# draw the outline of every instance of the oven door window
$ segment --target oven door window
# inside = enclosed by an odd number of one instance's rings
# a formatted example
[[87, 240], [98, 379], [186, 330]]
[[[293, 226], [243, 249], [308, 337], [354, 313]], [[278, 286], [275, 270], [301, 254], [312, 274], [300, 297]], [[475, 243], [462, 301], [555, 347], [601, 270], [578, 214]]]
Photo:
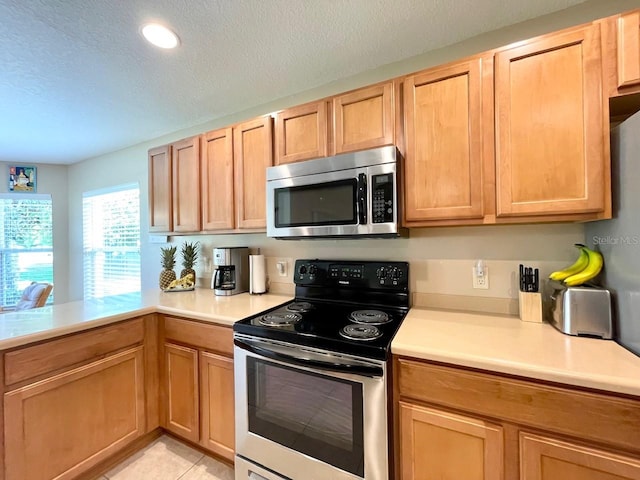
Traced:
[[358, 476], [364, 477], [363, 416], [363, 387], [361, 383], [348, 381], [284, 366], [248, 356], [247, 361], [248, 409], [249, 431], [255, 434], [317, 459]]
[[293, 187], [279, 188], [275, 190], [275, 226], [279, 228], [313, 226], [346, 225], [357, 224], [357, 179], [346, 179], [337, 181]]

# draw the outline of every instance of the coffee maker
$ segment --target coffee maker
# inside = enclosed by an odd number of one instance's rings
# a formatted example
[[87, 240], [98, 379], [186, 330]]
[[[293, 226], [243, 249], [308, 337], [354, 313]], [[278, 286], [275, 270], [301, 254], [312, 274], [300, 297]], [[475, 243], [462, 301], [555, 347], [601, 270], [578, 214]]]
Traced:
[[216, 295], [224, 296], [237, 294], [249, 291], [249, 247], [222, 247], [220, 248], [214, 248], [213, 253], [214, 272], [212, 278], [211, 287]]

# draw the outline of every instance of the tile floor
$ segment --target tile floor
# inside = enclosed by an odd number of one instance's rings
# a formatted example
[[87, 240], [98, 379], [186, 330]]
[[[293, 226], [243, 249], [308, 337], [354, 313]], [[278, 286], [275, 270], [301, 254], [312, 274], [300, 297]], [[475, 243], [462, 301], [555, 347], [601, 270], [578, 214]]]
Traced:
[[99, 480], [212, 480], [234, 480], [234, 472], [232, 468], [170, 437], [162, 436], [144, 449], [133, 455], [98, 479]]

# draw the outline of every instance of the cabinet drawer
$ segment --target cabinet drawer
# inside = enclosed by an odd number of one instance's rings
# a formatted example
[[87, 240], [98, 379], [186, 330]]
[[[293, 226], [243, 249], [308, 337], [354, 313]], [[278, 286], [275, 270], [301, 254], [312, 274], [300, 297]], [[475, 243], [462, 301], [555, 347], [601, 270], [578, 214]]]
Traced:
[[640, 400], [577, 390], [485, 373], [471, 371], [401, 358], [397, 358], [395, 364], [400, 397], [419, 400], [503, 420], [598, 442], [602, 442], [637, 451], [640, 434]]
[[233, 356], [233, 335], [231, 327], [207, 324], [179, 318], [164, 316], [164, 326], [165, 338], [167, 339], [197, 347], [222, 353], [229, 356]]
[[133, 320], [91, 330], [17, 350], [11, 351], [5, 354], [5, 385], [11, 385], [49, 373], [62, 370], [81, 363], [90, 361], [120, 349], [143, 342], [144, 335], [144, 326], [142, 317]]

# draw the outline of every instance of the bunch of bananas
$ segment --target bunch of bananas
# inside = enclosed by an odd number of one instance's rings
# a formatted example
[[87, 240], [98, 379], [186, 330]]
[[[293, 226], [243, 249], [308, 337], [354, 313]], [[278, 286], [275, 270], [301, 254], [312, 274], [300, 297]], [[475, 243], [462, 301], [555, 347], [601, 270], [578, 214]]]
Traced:
[[601, 253], [593, 250], [581, 244], [575, 244], [575, 247], [580, 248], [580, 255], [574, 264], [562, 270], [551, 273], [549, 277], [551, 280], [561, 281], [568, 286], [576, 286], [581, 285], [593, 279], [599, 274], [603, 267], [604, 261]]
[[190, 288], [194, 287], [195, 283], [194, 282], [194, 275], [190, 273], [185, 276], [179, 279], [174, 280], [168, 285], [167, 289], [181, 289]]

